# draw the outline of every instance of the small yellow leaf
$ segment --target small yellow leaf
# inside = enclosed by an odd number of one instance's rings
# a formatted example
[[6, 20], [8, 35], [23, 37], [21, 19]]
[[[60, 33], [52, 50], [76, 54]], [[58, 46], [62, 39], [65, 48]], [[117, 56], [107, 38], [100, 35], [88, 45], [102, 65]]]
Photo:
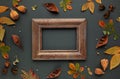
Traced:
[[0, 24], [13, 25], [16, 23], [10, 19], [11, 18], [5, 17], [0, 17]]
[[100, 0], [96, 0], [97, 3], [100, 4], [103, 2]]
[[88, 7], [91, 13], [93, 14], [94, 12], [95, 6], [93, 1], [89, 1], [91, 2], [88, 2]]
[[114, 46], [110, 48], [105, 51], [106, 54], [114, 55], [115, 54], [119, 54], [120, 52], [120, 47], [118, 46]]
[[110, 66], [110, 70], [114, 69], [115, 68], [120, 65], [120, 54], [117, 54], [113, 55], [112, 59], [111, 57]]
[[88, 3], [86, 3], [82, 5], [82, 11], [86, 11], [88, 8]]
[[3, 40], [5, 33], [5, 29], [0, 29], [0, 41], [4, 41]]
[[0, 13], [3, 13], [8, 10], [8, 7], [6, 6], [0, 6]]
[[67, 75], [71, 75], [75, 73], [75, 71], [71, 70], [70, 69], [67, 73], [69, 74]]
[[74, 64], [73, 63], [69, 63], [69, 68], [72, 70], [76, 70], [76, 68]]

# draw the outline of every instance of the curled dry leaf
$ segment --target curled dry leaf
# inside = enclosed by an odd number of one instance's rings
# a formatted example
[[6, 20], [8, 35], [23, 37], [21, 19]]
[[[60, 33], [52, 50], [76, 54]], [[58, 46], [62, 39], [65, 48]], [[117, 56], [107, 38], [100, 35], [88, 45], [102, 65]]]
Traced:
[[108, 35], [105, 35], [101, 37], [98, 41], [96, 47], [97, 48], [101, 47], [107, 44], [108, 42]]
[[59, 77], [61, 73], [62, 69], [60, 68], [59, 68], [55, 70], [49, 74], [46, 78], [51, 79]]
[[12, 3], [13, 7], [17, 7], [19, 5], [19, 1], [17, 0], [12, 0]]
[[20, 48], [23, 49], [23, 47], [19, 36], [14, 34], [12, 36], [13, 43]]
[[29, 71], [29, 72], [24, 71], [26, 70], [21, 70], [22, 73], [21, 74], [22, 79], [40, 79], [39, 76], [36, 75], [32, 69], [30, 70]]
[[6, 6], [0, 6], [0, 13], [3, 13], [8, 10], [8, 7]]
[[59, 13], [59, 11], [57, 7], [54, 3], [45, 3], [44, 5], [47, 10], [54, 13]]
[[92, 71], [91, 70], [89, 66], [87, 69], [89, 75], [93, 75]]
[[105, 28], [105, 24], [106, 25], [104, 21], [102, 20], [100, 20], [99, 23], [98, 23], [101, 28]]
[[120, 65], [120, 54], [117, 54], [113, 55], [112, 59], [111, 57], [110, 66], [110, 70], [114, 69], [115, 68]]
[[120, 54], [120, 47], [118, 46], [114, 46], [110, 48], [105, 51], [106, 54], [112, 55], [116, 54]]
[[95, 74], [98, 75], [103, 75], [104, 73], [102, 69], [98, 68], [95, 69]]
[[19, 19], [19, 15], [17, 11], [12, 9], [11, 8], [10, 15], [11, 19], [14, 20], [18, 20]]
[[2, 25], [0, 25], [0, 41], [4, 41], [3, 40], [5, 33], [5, 28], [4, 30]]
[[16, 8], [19, 12], [24, 13], [26, 13], [27, 9], [24, 5], [19, 5], [21, 6], [17, 6]]
[[102, 0], [96, 0], [97, 3], [100, 4], [102, 3]]
[[104, 71], [107, 69], [109, 63], [108, 59], [101, 59], [101, 65]]
[[13, 25], [16, 23], [10, 19], [11, 18], [5, 17], [0, 17], [0, 24]]
[[75, 73], [74, 75], [73, 73], [73, 78], [76, 79], [79, 75], [79, 73]]
[[86, 11], [88, 8], [88, 3], [86, 3], [82, 5], [82, 11]]

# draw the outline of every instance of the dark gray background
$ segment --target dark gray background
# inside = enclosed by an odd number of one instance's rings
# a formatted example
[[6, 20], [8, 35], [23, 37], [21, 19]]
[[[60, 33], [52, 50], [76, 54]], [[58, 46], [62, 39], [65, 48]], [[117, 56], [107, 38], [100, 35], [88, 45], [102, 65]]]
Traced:
[[[102, 36], [102, 32], [98, 25], [98, 21], [101, 19], [105, 19], [101, 16], [103, 15], [105, 11], [103, 12], [98, 11], [98, 6], [96, 2], [95, 4], [96, 6], [94, 15], [91, 15], [89, 11], [87, 11], [83, 13], [81, 12], [81, 8], [82, 4], [86, 2], [86, 0], [73, 0], [72, 7], [73, 5], [73, 10], [71, 11], [63, 12], [63, 11], [59, 6], [59, 4], [60, 0], [21, 0], [23, 1], [19, 4], [24, 4], [27, 8], [28, 9], [26, 14], [20, 14], [20, 18], [17, 22], [16, 20], [16, 27], [12, 27], [6, 26], [5, 25], [6, 31], [5, 41], [7, 45], [11, 46], [10, 57], [10, 61], [12, 62], [14, 58], [15, 55], [18, 55], [19, 59], [20, 57], [19, 70], [19, 74], [15, 76], [10, 73], [10, 69], [9, 68], [9, 73], [6, 75], [2, 75], [0, 72], [0, 79], [21, 79], [20, 76], [20, 70], [23, 69], [27, 70], [27, 71], [31, 68], [39, 75], [41, 79], [45, 79], [46, 77], [49, 73], [51, 71], [58, 67], [62, 67], [63, 70], [61, 76], [57, 79], [72, 79], [72, 77], [67, 74], [68, 67], [68, 63], [71, 62], [77, 62], [81, 64], [81, 66], [89, 66], [93, 72], [95, 68], [96, 67], [100, 67], [99, 63], [101, 58], [110, 58], [110, 56], [104, 54], [103, 52], [105, 49], [105, 48], [101, 48], [99, 49], [100, 53], [99, 57], [96, 53], [97, 50], [95, 49], [96, 41], [97, 43], [96, 39], [101, 37]], [[85, 61], [44, 61], [32, 61], [31, 55], [32, 51], [31, 53], [32, 44], [31, 46], [32, 35], [31, 37], [32, 29], [31, 31], [32, 23], [31, 25], [32, 18], [87, 18], [88, 23], [87, 26], [87, 60]], [[86, 70], [86, 73], [85, 71], [86, 77], [86, 79], [119, 79], [120, 70], [120, 66], [115, 69], [111, 71], [108, 69], [105, 74], [105, 75], [99, 77], [94, 75], [93, 76], [89, 76]], [[110, 18], [112, 18], [115, 20], [119, 15], [120, 17], [120, 0], [103, 0], [103, 2], [105, 5], [107, 9], [106, 10], [108, 9], [108, 5], [112, 3], [112, 4], [116, 6], [116, 10], [112, 13]], [[55, 3], [58, 7], [60, 11], [60, 12], [58, 15], [50, 13], [43, 7], [43, 3], [45, 3], [46, 2], [51, 2]], [[21, 50], [14, 45], [11, 39], [11, 35], [14, 34], [19, 34], [22, 40], [24, 47], [24, 51]], [[116, 41], [113, 40], [112, 37], [111, 37], [108, 44], [107, 44], [106, 48], [116, 45], [120, 45], [120, 39]], [[0, 0], [0, 5], [5, 5], [11, 7], [12, 7], [11, 2], [11, 0]], [[4, 60], [0, 55], [0, 71], [3, 67], [3, 64]], [[34, 5], [38, 5], [38, 7], [36, 11], [32, 11], [30, 7]], [[120, 24], [116, 22], [115, 23], [116, 28], [119, 33], [120, 28]], [[9, 16], [9, 11], [5, 12], [7, 13], [1, 14], [0, 15], [1, 16]]]

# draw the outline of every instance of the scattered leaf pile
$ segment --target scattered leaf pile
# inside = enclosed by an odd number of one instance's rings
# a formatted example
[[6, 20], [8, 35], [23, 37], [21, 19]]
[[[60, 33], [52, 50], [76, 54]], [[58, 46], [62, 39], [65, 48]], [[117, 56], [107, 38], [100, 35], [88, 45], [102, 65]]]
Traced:
[[22, 79], [40, 79], [39, 76], [36, 75], [33, 71], [34, 70], [29, 70], [29, 72], [24, 71], [26, 70], [21, 70], [22, 74], [21, 75]]
[[71, 7], [72, 0], [61, 0], [60, 3], [60, 7], [63, 8], [64, 12], [66, 12], [68, 10], [72, 10], [72, 5]]
[[110, 70], [111, 70], [115, 68], [120, 65], [120, 46], [114, 46], [110, 48], [105, 51], [106, 54], [112, 55], [112, 57], [110, 61]]
[[83, 77], [84, 73], [83, 75], [84, 67], [80, 67], [80, 64], [79, 63], [73, 64], [75, 63], [69, 63], [69, 68], [71, 69], [67, 72], [69, 76], [70, 75], [73, 75], [71, 76], [75, 79], [79, 76], [83, 78], [80, 79], [83, 79], [84, 75]]
[[108, 23], [106, 23], [102, 20], [99, 21], [99, 25], [103, 30], [103, 34], [106, 35], [113, 35], [113, 39], [116, 40], [120, 37], [119, 36], [115, 30], [114, 23], [112, 19], [110, 19]]

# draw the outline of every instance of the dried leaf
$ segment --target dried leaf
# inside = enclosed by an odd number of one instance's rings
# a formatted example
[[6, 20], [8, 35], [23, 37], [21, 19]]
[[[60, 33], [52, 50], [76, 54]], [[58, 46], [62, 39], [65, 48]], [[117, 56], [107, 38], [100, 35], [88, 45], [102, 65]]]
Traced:
[[57, 7], [54, 3], [45, 3], [44, 5], [47, 10], [53, 13], [58, 13], [59, 11]]
[[105, 28], [106, 25], [104, 21], [102, 20], [100, 20], [99, 23], [98, 23], [101, 28]]
[[120, 22], [120, 17], [119, 17], [115, 20], [118, 22]]
[[61, 73], [62, 69], [60, 68], [59, 68], [55, 70], [50, 73], [47, 77], [49, 79], [53, 79], [59, 77]]
[[[72, 2], [71, 0], [61, 0], [60, 3], [60, 7], [64, 9], [63, 10], [66, 12], [68, 10], [72, 10], [67, 8], [68, 4], [69, 5], [69, 7]], [[72, 7], [72, 6], [71, 5], [71, 7]]]
[[17, 0], [12, 0], [12, 3], [13, 7], [17, 7], [19, 3], [19, 1]]
[[106, 54], [114, 55], [115, 54], [119, 54], [120, 52], [120, 47], [118, 46], [114, 46], [110, 48], [105, 51]]
[[73, 75], [75, 72], [76, 71], [70, 70], [66, 73], [68, 73], [68, 75]]
[[74, 64], [75, 63], [69, 63], [69, 68], [72, 70], [76, 70], [76, 68]]
[[103, 75], [104, 73], [102, 69], [100, 68], [96, 68], [95, 70], [95, 74], [98, 75]]
[[79, 75], [79, 73], [75, 73], [74, 75], [73, 73], [73, 78], [76, 79]]
[[24, 71], [26, 70], [21, 70], [22, 74], [21, 75], [22, 79], [40, 79], [39, 76], [36, 75], [33, 71], [34, 70], [29, 70], [29, 72]]
[[2, 52], [2, 57], [7, 60], [8, 58], [9, 60], [9, 54], [6, 52]]
[[89, 75], [93, 75], [92, 71], [91, 70], [89, 66], [87, 69]]
[[23, 45], [22, 44], [19, 36], [14, 34], [12, 35], [12, 39], [15, 45], [22, 49], [23, 49]]
[[88, 8], [88, 3], [86, 3], [82, 5], [82, 11], [86, 11]]
[[104, 71], [107, 69], [109, 62], [109, 60], [107, 59], [101, 59], [101, 65]]
[[31, 7], [33, 11], [37, 9], [38, 6], [36, 5], [34, 5]]
[[110, 70], [114, 69], [115, 68], [120, 65], [120, 54], [117, 54], [113, 55], [112, 59], [111, 57], [110, 66]]
[[96, 47], [97, 48], [101, 47], [107, 44], [108, 42], [108, 35], [105, 35], [101, 37], [98, 41]]
[[95, 6], [93, 1], [91, 1], [88, 3], [88, 7], [91, 13], [93, 14], [94, 12]]
[[100, 0], [96, 0], [97, 3], [100, 4], [103, 2]]
[[4, 30], [2, 25], [0, 25], [0, 41], [4, 41], [3, 40], [5, 33], [5, 28]]
[[8, 7], [6, 6], [0, 6], [0, 13], [3, 13], [8, 10]]
[[1, 24], [14, 25], [16, 23], [14, 22], [10, 19], [11, 18], [6, 17], [0, 17], [0, 24]]

